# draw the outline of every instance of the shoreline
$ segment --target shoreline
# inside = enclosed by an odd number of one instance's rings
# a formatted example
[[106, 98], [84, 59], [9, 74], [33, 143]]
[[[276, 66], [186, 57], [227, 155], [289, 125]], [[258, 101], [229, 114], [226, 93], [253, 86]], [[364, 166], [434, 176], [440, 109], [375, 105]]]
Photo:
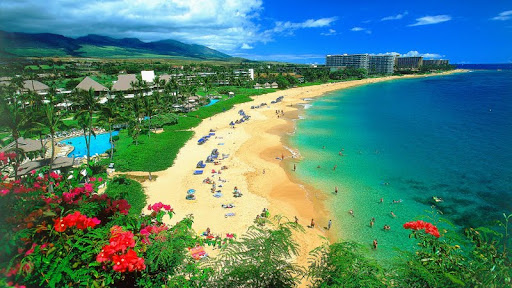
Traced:
[[[343, 233], [329, 232], [325, 229], [330, 213], [324, 203], [325, 197], [311, 186], [298, 180], [289, 168], [291, 161], [295, 161], [290, 150], [297, 151], [287, 143], [288, 134], [295, 130], [295, 119], [299, 118], [302, 107], [298, 104], [306, 102], [305, 98], [315, 99], [329, 92], [362, 85], [393, 80], [436, 76], [464, 72], [464, 70], [455, 70], [445, 73], [422, 75], [391, 76], [333, 83], [288, 89], [252, 97], [254, 101], [235, 105], [234, 108], [205, 120], [192, 130], [196, 133], [180, 150], [172, 167], [157, 173], [159, 177], [156, 181], [143, 183], [150, 204], [160, 202], [171, 205], [175, 210], [176, 214], [168, 224], [173, 224], [190, 214], [194, 215], [194, 229], [199, 235], [209, 227], [214, 235], [225, 235], [225, 233], [236, 233], [238, 237], [245, 232], [263, 208], [268, 208], [272, 216], [278, 214], [287, 217], [291, 222], [296, 215], [306, 231], [295, 238], [300, 246], [300, 256], [296, 259], [299, 265], [306, 265], [309, 251], [323, 244], [328, 238], [331, 242], [341, 238]], [[220, 155], [229, 154], [228, 158], [221, 161], [221, 165], [207, 164], [202, 175], [192, 175], [197, 162], [206, 158], [214, 148], [219, 149]], [[224, 196], [215, 199], [210, 192], [211, 185], [201, 183], [207, 177], [213, 178]], [[251, 116], [250, 120], [231, 128], [229, 123], [240, 118], [238, 111], [242, 109]], [[208, 133], [212, 129], [216, 130], [216, 135], [202, 145], [197, 145], [197, 140]], [[196, 189], [196, 200], [185, 200], [187, 189]], [[242, 192], [243, 196], [235, 199], [231, 194], [235, 186]], [[228, 166], [221, 174], [210, 174], [211, 169], [219, 170], [222, 166]], [[271, 105], [257, 109], [249, 108], [264, 102]], [[312, 229], [305, 227], [310, 224], [311, 218], [315, 219], [316, 227]], [[269, 104], [279, 96], [285, 96], [282, 101], [275, 104]], [[233, 204], [235, 208], [223, 209], [221, 204]], [[283, 110], [284, 116], [277, 115], [275, 110]], [[219, 176], [228, 182], [218, 182]], [[236, 215], [226, 217], [226, 213], [233, 213]], [[281, 154], [285, 160], [280, 160]]]

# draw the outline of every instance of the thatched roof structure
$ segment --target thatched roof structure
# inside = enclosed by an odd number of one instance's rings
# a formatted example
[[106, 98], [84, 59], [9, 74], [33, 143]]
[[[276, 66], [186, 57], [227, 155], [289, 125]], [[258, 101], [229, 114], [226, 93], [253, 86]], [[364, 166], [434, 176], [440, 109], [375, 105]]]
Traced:
[[76, 86], [76, 89], [84, 90], [87, 91], [92, 88], [93, 90], [97, 92], [108, 91], [108, 88], [107, 88], [94, 80], [91, 78], [87, 76]]

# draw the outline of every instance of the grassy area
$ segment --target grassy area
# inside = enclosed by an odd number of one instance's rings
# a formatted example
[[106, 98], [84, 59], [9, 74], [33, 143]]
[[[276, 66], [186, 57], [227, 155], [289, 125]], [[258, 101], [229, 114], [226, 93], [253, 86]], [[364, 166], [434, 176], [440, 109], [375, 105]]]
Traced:
[[136, 216], [140, 215], [142, 211], [146, 205], [147, 197], [140, 183], [134, 180], [128, 179], [124, 176], [120, 176], [113, 179], [108, 185], [105, 193], [112, 198], [117, 199], [126, 199], [131, 206], [129, 214]]
[[208, 118], [214, 115], [230, 109], [236, 104], [251, 101], [251, 96], [277, 91], [274, 89], [268, 89], [264, 90], [232, 87], [228, 89], [234, 92], [236, 96], [226, 100], [220, 101], [214, 105], [206, 107], [202, 107], [196, 111], [191, 112], [184, 116], [179, 117], [178, 124], [164, 127], [164, 132], [157, 134], [152, 134], [150, 139], [145, 134], [138, 137], [138, 145], [134, 144], [132, 138], [128, 136], [126, 131], [121, 131], [119, 141], [116, 142], [116, 150], [114, 158], [116, 170], [121, 171], [152, 171], [150, 172], [165, 170], [173, 164], [178, 152], [184, 145], [193, 136], [193, 132], [188, 130], [199, 125], [203, 119]]
[[184, 145], [193, 135], [193, 131], [179, 131], [165, 127], [163, 133], [156, 134], [152, 134], [150, 139], [145, 135], [141, 135], [138, 140], [138, 145], [134, 144], [132, 138], [128, 136], [126, 131], [121, 131], [120, 135], [120, 140], [116, 142], [116, 151], [114, 159], [116, 170], [123, 171], [152, 171], [150, 172], [165, 170], [172, 165], [179, 151]]
[[63, 56], [67, 56], [68, 54], [64, 49], [46, 48], [15, 48], [11, 49], [7, 49], [7, 52], [25, 57], [46, 57]]

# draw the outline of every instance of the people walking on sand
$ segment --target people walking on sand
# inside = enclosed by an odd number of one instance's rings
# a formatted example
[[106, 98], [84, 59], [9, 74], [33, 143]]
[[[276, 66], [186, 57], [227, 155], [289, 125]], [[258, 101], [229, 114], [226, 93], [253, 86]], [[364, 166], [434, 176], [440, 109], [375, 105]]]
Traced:
[[328, 221], [327, 230], [330, 230], [332, 224], [332, 220], [330, 220]]
[[314, 228], [315, 224], [313, 217], [311, 220], [310, 228]]
[[374, 239], [373, 242], [373, 247], [376, 251], [378, 244], [377, 239]]

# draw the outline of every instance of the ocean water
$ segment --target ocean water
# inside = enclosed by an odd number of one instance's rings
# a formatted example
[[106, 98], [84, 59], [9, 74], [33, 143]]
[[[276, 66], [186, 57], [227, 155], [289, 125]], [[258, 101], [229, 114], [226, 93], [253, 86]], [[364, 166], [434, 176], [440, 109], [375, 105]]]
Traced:
[[[333, 226], [343, 239], [356, 241], [370, 248], [373, 238], [378, 240], [379, 248], [371, 253], [380, 258], [391, 256], [393, 248], [411, 249], [414, 240], [408, 238], [409, 232], [401, 227], [405, 222], [420, 219], [427, 220], [433, 204], [451, 221], [456, 225], [453, 229], [469, 226], [485, 225], [501, 217], [503, 212], [512, 213], [512, 71], [479, 71], [474, 72], [424, 78], [398, 80], [373, 84], [334, 92], [309, 103], [297, 125], [296, 131], [288, 140], [290, 145], [299, 150], [302, 159], [288, 164], [297, 164], [296, 175], [300, 180], [312, 185], [327, 195], [326, 205], [333, 211]], [[445, 202], [435, 203], [432, 196], [441, 197]], [[373, 216], [376, 222], [373, 228], [368, 225]], [[385, 231], [383, 225], [389, 225], [392, 229]], [[339, 190], [338, 194], [333, 193], [336, 185]], [[352, 208], [354, 217], [348, 213]]]
[[[105, 152], [111, 148], [110, 146], [109, 137], [110, 137], [109, 133], [102, 133], [104, 134], [99, 134], [95, 137], [91, 135], [91, 142], [90, 149], [91, 147], [90, 155], [93, 156], [96, 154], [101, 154]], [[59, 143], [71, 145], [75, 148], [67, 157], [87, 157], [87, 151], [84, 136], [79, 136], [77, 137], [69, 138], [62, 141]], [[112, 135], [114, 136], [120, 133], [117, 131], [113, 131]]]

